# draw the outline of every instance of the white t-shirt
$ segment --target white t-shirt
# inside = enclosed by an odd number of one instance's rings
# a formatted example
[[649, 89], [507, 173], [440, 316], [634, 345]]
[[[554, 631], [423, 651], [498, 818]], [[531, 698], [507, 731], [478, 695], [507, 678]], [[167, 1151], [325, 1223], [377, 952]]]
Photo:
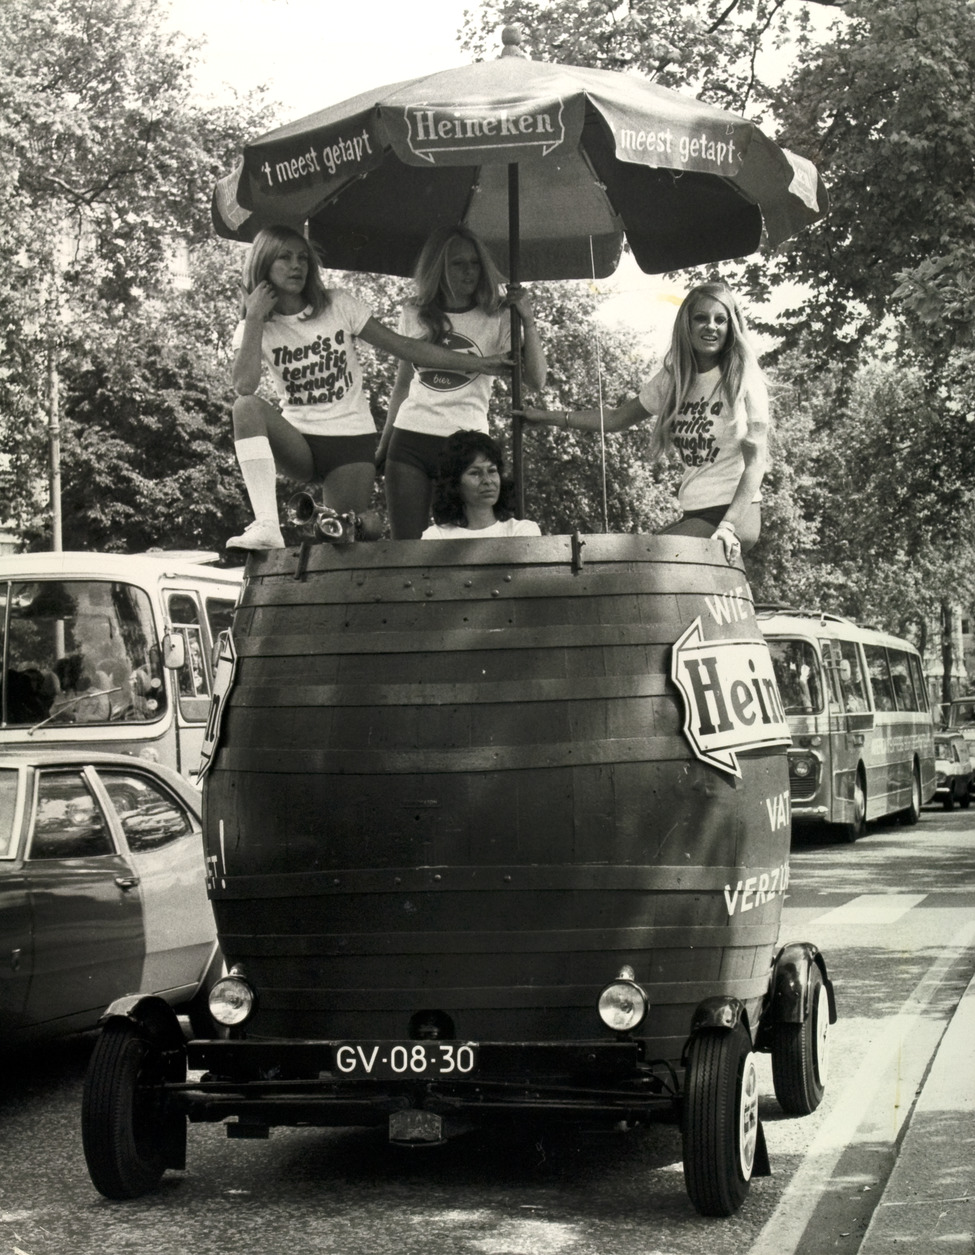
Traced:
[[498, 521], [486, 528], [472, 530], [467, 527], [453, 524], [445, 525], [432, 525], [422, 532], [421, 539], [471, 539], [525, 536], [541, 536], [541, 531], [537, 524], [529, 520], [511, 518], [503, 521]]
[[[376, 426], [362, 389], [362, 370], [356, 354], [354, 339], [373, 315], [371, 309], [346, 289], [329, 289], [330, 305], [316, 318], [307, 317], [308, 310], [296, 315], [274, 314], [264, 325], [261, 355], [268, 368], [286, 420], [304, 434], [346, 436], [376, 433]], [[241, 321], [234, 332], [233, 349], [238, 350], [243, 338], [245, 324]]]
[[[458, 430], [489, 431], [487, 414], [493, 376], [477, 373], [465, 373], [415, 366], [408, 394], [397, 412], [394, 427], [436, 436], [448, 436]], [[478, 308], [469, 311], [449, 313], [451, 329], [440, 343], [453, 351], [483, 356], [491, 356], [507, 352], [510, 346], [510, 315], [505, 308], [490, 316]], [[398, 326], [399, 333], [410, 338], [425, 338], [428, 334], [415, 306], [408, 304], [403, 307]]]
[[[685, 511], [712, 508], [729, 504], [733, 498], [745, 466], [739, 438], [739, 418], [743, 430], [752, 407], [744, 388], [734, 411], [730, 410], [718, 366], [696, 377], [674, 420], [672, 431], [673, 444], [685, 468], [678, 493], [678, 502]], [[663, 367], [639, 392], [639, 403], [650, 413], [659, 416], [665, 404], [670, 383], [669, 372]], [[753, 501], [761, 502], [761, 492], [757, 491]]]

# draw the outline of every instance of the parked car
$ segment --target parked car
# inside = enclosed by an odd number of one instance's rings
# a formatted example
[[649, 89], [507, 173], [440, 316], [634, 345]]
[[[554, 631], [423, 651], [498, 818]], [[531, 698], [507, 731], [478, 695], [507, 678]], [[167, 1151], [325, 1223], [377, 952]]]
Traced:
[[970, 805], [973, 777], [973, 768], [969, 744], [960, 733], [940, 733], [935, 735], [936, 773], [936, 783], [935, 800], [940, 800], [946, 810], [952, 810], [956, 802], [964, 809]]
[[9, 1046], [32, 1037], [61, 1035], [93, 1027], [113, 999], [129, 994], [153, 991], [190, 1018], [196, 1031], [208, 1031], [207, 992], [223, 967], [207, 893], [201, 831], [201, 794], [195, 786], [167, 767], [128, 755], [63, 750], [0, 754], [0, 1045]]
[[975, 696], [971, 695], [955, 699], [942, 708], [942, 731], [962, 735], [968, 743], [970, 755], [975, 759]]

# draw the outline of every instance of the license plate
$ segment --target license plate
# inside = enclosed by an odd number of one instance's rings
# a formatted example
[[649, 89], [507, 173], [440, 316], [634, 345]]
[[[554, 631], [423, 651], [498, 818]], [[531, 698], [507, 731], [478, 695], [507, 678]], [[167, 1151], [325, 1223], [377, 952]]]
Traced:
[[352, 1078], [404, 1079], [457, 1078], [468, 1076], [475, 1071], [477, 1062], [477, 1047], [476, 1043], [447, 1041], [358, 1041], [337, 1043], [333, 1049], [334, 1070], [339, 1075]]

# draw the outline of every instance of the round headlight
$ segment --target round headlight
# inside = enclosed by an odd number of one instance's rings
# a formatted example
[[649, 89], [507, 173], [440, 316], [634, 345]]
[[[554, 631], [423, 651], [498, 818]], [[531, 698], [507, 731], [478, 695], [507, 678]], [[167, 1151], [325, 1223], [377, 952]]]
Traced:
[[631, 980], [616, 980], [604, 988], [598, 1001], [598, 1012], [604, 1024], [615, 1032], [625, 1032], [636, 1028], [646, 1017], [649, 1005], [647, 996], [640, 986]]
[[216, 1022], [229, 1027], [240, 1025], [252, 1015], [256, 1004], [256, 998], [253, 990], [243, 978], [237, 975], [232, 974], [217, 981], [211, 989], [208, 998], [208, 1004], [210, 1012]]
[[800, 778], [808, 777], [812, 774], [813, 766], [811, 760], [804, 758], [796, 758], [793, 762], [792, 766], [794, 775]]

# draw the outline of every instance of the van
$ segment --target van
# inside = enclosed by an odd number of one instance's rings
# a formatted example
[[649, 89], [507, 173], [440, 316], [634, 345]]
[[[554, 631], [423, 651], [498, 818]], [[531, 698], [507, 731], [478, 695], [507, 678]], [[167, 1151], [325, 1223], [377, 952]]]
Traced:
[[105, 751], [131, 753], [164, 764], [191, 778], [196, 774], [213, 685], [212, 652], [217, 633], [230, 625], [242, 584], [242, 570], [215, 568], [216, 553], [159, 552], [131, 555], [80, 552], [46, 552], [0, 557], [0, 750], [87, 747]]

